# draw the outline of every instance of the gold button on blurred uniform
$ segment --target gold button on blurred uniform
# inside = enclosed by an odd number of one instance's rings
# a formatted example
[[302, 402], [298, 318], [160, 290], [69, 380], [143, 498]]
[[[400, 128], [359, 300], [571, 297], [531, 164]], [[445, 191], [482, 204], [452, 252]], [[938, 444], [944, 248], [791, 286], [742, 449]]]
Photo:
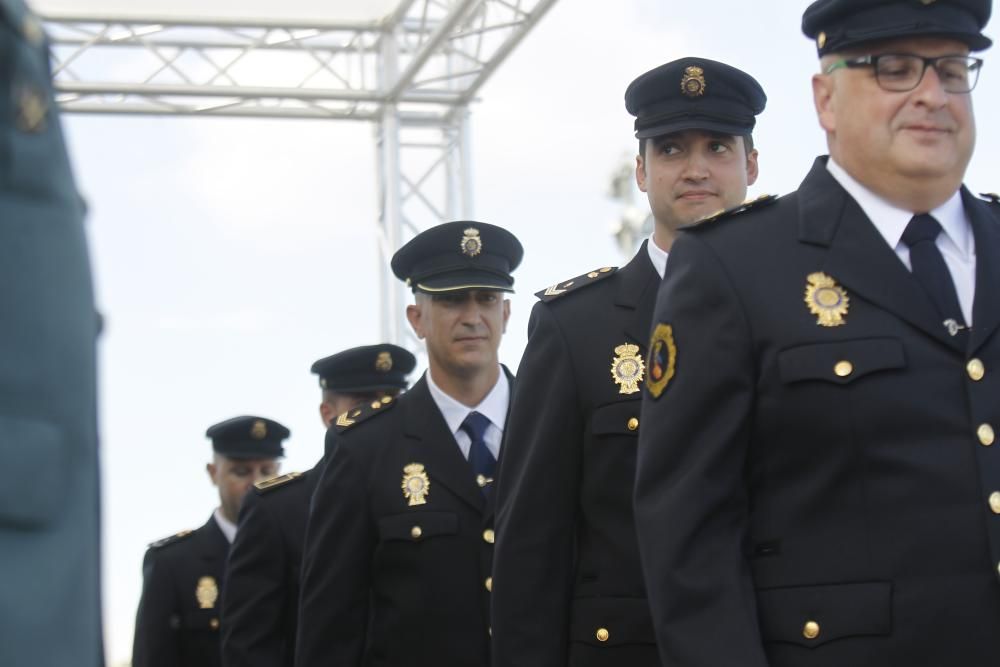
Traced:
[[411, 528], [410, 534], [413, 539], [419, 539], [422, 535], [422, 528], [418, 525], [416, 525]]
[[44, 33], [41, 24], [38, 18], [31, 14], [27, 14], [24, 19], [22, 25], [22, 34], [32, 46], [39, 46], [43, 43]]
[[495, 540], [495, 535], [494, 530], [490, 529], [486, 529], [483, 533], [483, 537], [484, 541], [490, 544], [494, 544]]
[[485, 581], [485, 587], [487, 591], [492, 592], [493, 582], [492, 577], [487, 577]]
[[995, 435], [994, 430], [990, 424], [981, 424], [977, 430], [977, 435], [981, 444], [985, 446], [989, 446], [993, 444], [995, 440]]
[[852, 374], [854, 369], [853, 364], [850, 362], [845, 360], [837, 363], [834, 368], [834, 371], [837, 376], [842, 378], [848, 376]]
[[220, 624], [219, 619], [213, 617], [210, 621], [210, 627], [212, 630], [216, 630], [219, 628]]
[[811, 640], [817, 638], [820, 633], [820, 625], [814, 621], [807, 621], [804, 626], [802, 633], [805, 638]]
[[48, 104], [45, 98], [39, 90], [32, 88], [27, 88], [20, 92], [18, 100], [18, 106], [17, 127], [22, 131], [32, 133], [41, 132], [45, 126], [45, 122], [48, 111]]
[[977, 358], [973, 358], [968, 362], [966, 367], [968, 375], [973, 381], [978, 381], [982, 380], [985, 374], [985, 367], [982, 361]]
[[994, 491], [989, 497], [989, 502], [991, 510], [996, 514], [1000, 514], [1000, 492]]
[[596, 631], [595, 635], [598, 641], [603, 642], [608, 642], [610, 635], [609, 631], [605, 628], [600, 628]]
[[636, 431], [639, 426], [639, 421], [637, 418], [633, 417], [628, 420], [626, 426], [629, 431]]

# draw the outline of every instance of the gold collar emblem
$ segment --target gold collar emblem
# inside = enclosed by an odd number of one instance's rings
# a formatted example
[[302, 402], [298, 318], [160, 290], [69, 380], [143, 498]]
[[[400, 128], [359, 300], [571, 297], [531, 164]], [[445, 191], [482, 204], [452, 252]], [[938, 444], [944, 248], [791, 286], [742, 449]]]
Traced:
[[683, 94], [689, 97], [698, 97], [703, 95], [707, 86], [704, 76], [704, 70], [696, 66], [690, 66], [685, 69], [685, 73], [681, 81], [681, 90]]
[[380, 372], [387, 372], [391, 370], [393, 365], [393, 361], [390, 352], [384, 351], [378, 353], [375, 363], [376, 370]]
[[807, 284], [804, 298], [810, 312], [817, 317], [817, 325], [825, 327], [836, 327], [844, 324], [844, 316], [848, 313], [849, 305], [849, 298], [846, 291], [829, 276], [821, 272], [816, 272], [807, 276]]
[[215, 578], [210, 576], [204, 576], [198, 579], [195, 595], [201, 609], [210, 609], [214, 608], [219, 594], [218, 587]]
[[638, 384], [643, 380], [645, 367], [642, 357], [638, 353], [640, 348], [636, 345], [627, 343], [614, 348], [615, 356], [611, 365], [611, 375], [614, 382], [620, 386], [619, 393], [627, 395], [639, 392]]
[[481, 253], [483, 246], [479, 230], [475, 228], [471, 227], [464, 230], [460, 246], [463, 255], [470, 257], [475, 257]]
[[647, 380], [647, 389], [654, 398], [659, 398], [675, 374], [676, 368], [677, 350], [672, 331], [672, 326], [661, 322], [655, 328], [652, 335], [649, 350], [649, 372]]
[[251, 428], [250, 434], [252, 438], [259, 440], [264, 439], [267, 435], [267, 428], [265, 423], [261, 420], [255, 420]]
[[423, 465], [418, 463], [412, 463], [405, 466], [401, 486], [404, 496], [408, 501], [409, 506], [417, 506], [426, 504], [426, 497], [429, 492], [430, 482]]

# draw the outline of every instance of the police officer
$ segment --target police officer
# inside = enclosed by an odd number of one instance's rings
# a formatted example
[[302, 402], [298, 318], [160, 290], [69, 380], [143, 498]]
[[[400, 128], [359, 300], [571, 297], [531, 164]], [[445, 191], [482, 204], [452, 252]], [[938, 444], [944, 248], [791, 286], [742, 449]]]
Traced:
[[240, 416], [209, 427], [206, 434], [212, 441], [214, 456], [206, 468], [213, 484], [219, 488], [220, 505], [204, 525], [193, 531], [185, 531], [151, 544], [145, 556], [143, 567], [144, 583], [137, 615], [132, 662], [133, 667], [217, 667], [221, 664], [219, 635], [220, 619], [219, 608], [228, 551], [236, 533], [240, 504], [253, 482], [275, 476], [279, 466], [277, 459], [284, 455], [282, 443], [291, 433], [280, 423], [262, 417]]
[[991, 44], [981, 31], [991, 12], [986, 0], [819, 0], [806, 9], [802, 27], [818, 48], [821, 71], [812, 78], [815, 104], [831, 155], [819, 158], [797, 192], [753, 210], [723, 217], [685, 232], [674, 246], [655, 312], [639, 446], [635, 506], [639, 543], [663, 663], [697, 666], [924, 665], [996, 666], [1000, 661], [1000, 453], [994, 439], [1000, 413], [1000, 206], [973, 197], [961, 184], [975, 144], [971, 94], [982, 62], [971, 54]]
[[636, 180], [648, 197], [655, 223], [652, 235], [623, 269], [599, 268], [539, 292], [529, 325], [529, 340], [518, 372], [519, 388], [512, 407], [498, 499], [493, 622], [494, 666], [553, 665], [659, 665], [638, 556], [632, 509], [636, 438], [640, 430], [641, 384], [645, 377], [644, 358], [656, 292], [678, 227], [741, 203], [757, 175], [757, 154], [750, 135], [767, 99], [759, 84], [745, 72], [712, 60], [688, 57], [662, 65], [634, 80], [625, 93], [626, 107], [633, 116], [641, 150], [636, 161]]
[[[240, 513], [239, 528], [230, 550], [225, 590], [222, 606], [222, 665], [229, 667], [293, 667], [297, 622], [301, 559], [310, 499], [323, 461], [317, 467], [302, 473], [294, 472], [255, 483], [253, 492], [247, 495]], [[417, 361], [407, 350], [389, 343], [352, 348], [316, 361], [310, 369], [319, 376], [322, 398], [319, 411], [325, 427], [329, 427], [336, 415], [354, 407], [397, 394], [407, 386], [407, 377]]]
[[493, 486], [513, 378], [498, 363], [498, 348], [511, 311], [504, 294], [513, 290], [512, 272], [522, 260], [522, 246], [512, 234], [492, 224], [460, 221], [442, 224], [419, 234], [394, 255], [391, 269], [414, 290], [414, 301], [405, 314], [418, 337], [425, 341], [430, 369], [413, 388], [394, 401], [390, 396], [340, 415], [334, 423], [336, 441], [314, 495], [306, 536], [296, 664], [302, 667], [379, 665], [482, 667], [489, 663], [489, 603], [493, 539]]
[[0, 490], [0, 665], [50, 667], [103, 665], [100, 589], [98, 455], [97, 451], [95, 341], [98, 329], [83, 223], [84, 208], [73, 178], [50, 79], [49, 52], [41, 23], [20, 0], [0, 0], [0, 318], [0, 441], [5, 473]]

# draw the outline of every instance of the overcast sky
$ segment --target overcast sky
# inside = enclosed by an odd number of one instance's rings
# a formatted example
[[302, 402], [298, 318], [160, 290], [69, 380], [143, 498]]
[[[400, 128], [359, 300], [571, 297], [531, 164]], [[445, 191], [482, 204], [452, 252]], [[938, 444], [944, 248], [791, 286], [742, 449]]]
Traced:
[[[379, 328], [375, 230], [377, 215], [373, 128], [358, 122], [102, 117], [65, 118], [80, 186], [91, 206], [88, 224], [99, 304], [108, 324], [101, 342], [101, 420], [104, 478], [105, 603], [109, 661], [115, 665], [129, 658], [146, 543], [206, 521], [218, 499], [203, 469], [211, 450], [203, 432], [210, 424], [238, 414], [258, 414], [279, 420], [292, 430], [285, 470], [308, 469], [321, 454], [323, 432], [318, 415], [319, 389], [308, 369], [313, 360], [351, 346], [378, 342]], [[472, 148], [476, 218], [510, 228], [527, 249], [517, 280], [511, 324], [502, 349], [503, 361], [516, 369], [535, 290], [594, 268], [623, 261], [609, 232], [621, 208], [607, 197], [609, 178], [623, 156], [634, 155], [636, 144], [622, 98], [627, 84], [644, 71], [680, 56], [697, 55], [730, 62], [757, 77], [770, 99], [755, 131], [762, 175], [750, 195], [793, 191], [824, 146], [812, 106], [809, 78], [816, 65], [814, 46], [798, 30], [805, 1], [659, 0], [560, 0], [481, 92], [472, 114]], [[1000, 176], [988, 165], [1000, 147], [999, 130], [981, 121], [977, 154], [966, 180], [974, 192], [1000, 190]], [[987, 64], [975, 95], [978, 118], [998, 118], [998, 81], [987, 51]], [[47, 0], [45, 6], [83, 10], [114, 7], [114, 0]], [[116, 5], [136, 12], [142, 3], [123, 0]], [[287, 4], [257, 2], [271, 11]], [[222, 5], [251, 7], [247, 0]]]

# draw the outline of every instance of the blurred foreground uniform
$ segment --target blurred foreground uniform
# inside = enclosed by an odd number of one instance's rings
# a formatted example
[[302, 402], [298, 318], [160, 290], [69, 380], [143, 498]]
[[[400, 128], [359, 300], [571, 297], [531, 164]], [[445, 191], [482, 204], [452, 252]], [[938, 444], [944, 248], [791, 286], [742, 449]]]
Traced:
[[[217, 667], [221, 664], [220, 647], [220, 598], [225, 578], [227, 557], [235, 527], [217, 511], [202, 527], [192, 531], [184, 531], [150, 545], [143, 563], [143, 589], [137, 615], [132, 662], [133, 667]], [[216, 454], [231, 459], [275, 459], [283, 455], [282, 441], [290, 435], [288, 429], [274, 421], [257, 417], [238, 417], [213, 426], [207, 431]]]
[[[301, 563], [309, 505], [322, 464], [322, 460], [314, 468], [302, 473], [291, 473], [256, 483], [242, 506], [237, 534], [230, 551], [223, 606], [222, 664], [226, 667], [293, 667], [297, 625]], [[320, 376], [320, 385], [326, 397], [332, 392], [349, 407], [355, 407], [357, 399], [367, 395], [370, 400], [397, 393], [406, 387], [407, 377], [417, 362], [411, 353], [395, 345], [383, 344], [352, 348], [317, 361], [311, 369]]]
[[103, 666], [100, 593], [99, 512], [95, 371], [95, 343], [98, 327], [82, 220], [84, 210], [72, 176], [50, 82], [49, 55], [41, 25], [20, 0], [0, 0], [0, 321], [0, 454], [5, 462], [5, 475], [0, 490], [0, 665], [7, 667]]

